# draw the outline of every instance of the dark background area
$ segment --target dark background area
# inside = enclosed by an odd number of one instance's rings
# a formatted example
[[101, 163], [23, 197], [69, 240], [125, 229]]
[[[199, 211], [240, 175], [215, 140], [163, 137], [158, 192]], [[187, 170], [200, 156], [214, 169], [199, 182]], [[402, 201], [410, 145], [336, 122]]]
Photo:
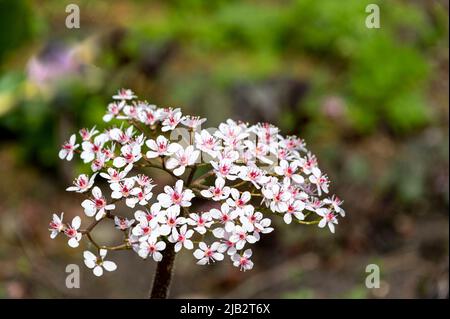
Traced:
[[[143, 260], [131, 252], [118, 252], [109, 256], [120, 268], [115, 272], [96, 279], [82, 264], [82, 252], [87, 245], [72, 250], [63, 239], [50, 240], [47, 225], [52, 213], [64, 211], [67, 219], [81, 212], [80, 198], [63, 191], [75, 175], [85, 170], [79, 161], [60, 162], [57, 155], [60, 145], [78, 128], [95, 125], [103, 129], [101, 118], [112, 95], [121, 87], [131, 88], [143, 99], [161, 106], [180, 106], [183, 112], [209, 118], [206, 127], [213, 127], [227, 118], [252, 122], [267, 121], [279, 126], [284, 134], [294, 134], [303, 137], [332, 181], [331, 190], [343, 199], [347, 217], [341, 220], [334, 235], [313, 226], [275, 224], [276, 230], [256, 245], [254, 251], [255, 269], [242, 274], [227, 261], [207, 268], [197, 266], [191, 253], [184, 252], [177, 258], [176, 273], [172, 288], [172, 297], [371, 298], [448, 298], [449, 115], [448, 52], [448, 1], [297, 0], [229, 1], [172, 0], [168, 1], [112, 1], [0, 0], [0, 298], [87, 297], [111, 297], [134, 298], [147, 297], [155, 263]], [[80, 264], [82, 271], [81, 289], [65, 289], [65, 266], [71, 263]], [[368, 289], [364, 286], [366, 265], [378, 264], [381, 270], [381, 289]], [[369, 29], [365, 27], [366, 7], [371, 2], [380, 6], [381, 29]], [[80, 29], [65, 28], [66, 6], [71, 3], [80, 5]], [[95, 231], [97, 240], [111, 243], [117, 239], [109, 224]], [[155, 174], [153, 178], [164, 186], [164, 177]]]

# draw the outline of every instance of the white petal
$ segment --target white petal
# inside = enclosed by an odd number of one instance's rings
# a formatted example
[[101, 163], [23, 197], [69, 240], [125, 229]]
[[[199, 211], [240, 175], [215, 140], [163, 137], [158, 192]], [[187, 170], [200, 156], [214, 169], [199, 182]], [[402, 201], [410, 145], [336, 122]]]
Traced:
[[89, 260], [85, 259], [84, 262], [87, 267], [91, 269], [95, 267], [96, 265], [95, 261], [93, 260]]
[[113, 165], [118, 168], [121, 168], [126, 165], [126, 160], [122, 157], [116, 157], [113, 161]]
[[318, 225], [321, 229], [322, 228], [325, 227], [326, 223], [326, 219], [324, 218], [322, 219], [321, 219]]
[[166, 162], [166, 167], [167, 169], [171, 169], [171, 170], [175, 168], [179, 163], [177, 159], [173, 158], [169, 158]]
[[159, 251], [164, 250], [166, 247], [166, 243], [162, 241], [160, 241], [155, 244], [155, 248]]
[[333, 223], [328, 223], [329, 228], [332, 233], [335, 233], [335, 227]]
[[92, 190], [92, 193], [95, 198], [100, 198], [102, 197], [102, 193], [99, 187], [95, 186]]
[[195, 258], [200, 259], [202, 259], [204, 256], [204, 251], [200, 250], [201, 249], [196, 249], [193, 254]]
[[162, 254], [158, 252], [154, 252], [153, 255], [153, 259], [157, 262], [161, 261], [162, 259]]
[[208, 262], [208, 258], [203, 258], [198, 261], [197, 262], [198, 265], [206, 265]]
[[214, 253], [213, 256], [214, 259], [220, 261], [224, 259], [224, 255], [220, 253]]
[[75, 248], [79, 246], [79, 243], [76, 238], [71, 238], [70, 240], [69, 238], [68, 244], [70, 247]]
[[172, 205], [172, 201], [170, 196], [166, 194], [159, 194], [157, 197], [157, 199], [161, 205], [162, 207], [166, 208], [171, 206]]
[[173, 170], [174, 175], [178, 176], [182, 176], [180, 175], [184, 174], [185, 170], [185, 166], [181, 166]]
[[59, 152], [59, 158], [62, 159], [63, 159], [67, 156], [68, 152], [66, 149], [61, 149]]
[[94, 275], [99, 277], [103, 275], [103, 268], [100, 266], [96, 266], [93, 270]]
[[113, 271], [117, 269], [117, 265], [114, 262], [110, 261], [104, 261], [103, 264], [103, 268], [104, 266], [105, 270], [109, 271]]
[[85, 214], [89, 217], [92, 217], [96, 212], [96, 208], [95, 203], [90, 200], [84, 200], [81, 205], [84, 209]]
[[189, 250], [192, 250], [194, 246], [193, 247], [193, 242], [190, 240], [185, 240], [184, 243], [184, 247]]
[[286, 224], [290, 224], [292, 221], [292, 215], [289, 213], [285, 213], [283, 217], [283, 219]]
[[72, 223], [71, 223], [73, 228], [76, 230], [78, 230], [81, 224], [81, 220], [79, 216], [77, 216], [73, 218]]

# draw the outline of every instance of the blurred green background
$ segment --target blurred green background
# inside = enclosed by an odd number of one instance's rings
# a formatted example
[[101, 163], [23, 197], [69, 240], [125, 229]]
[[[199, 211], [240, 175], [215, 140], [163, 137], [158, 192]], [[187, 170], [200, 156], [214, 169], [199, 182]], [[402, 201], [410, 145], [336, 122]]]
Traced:
[[[63, 239], [51, 241], [46, 230], [51, 213], [65, 211], [67, 217], [80, 213], [80, 199], [63, 191], [74, 175], [82, 169], [80, 163], [61, 163], [57, 156], [59, 145], [79, 128], [96, 125], [102, 129], [100, 121], [111, 95], [122, 87], [131, 88], [141, 98], [162, 106], [180, 106], [183, 112], [208, 118], [207, 127], [212, 127], [229, 117], [253, 122], [268, 121], [279, 126], [284, 134], [295, 134], [305, 139], [332, 181], [332, 191], [344, 199], [348, 217], [342, 219], [335, 235], [311, 227], [276, 224], [277, 230], [262, 240], [255, 249], [255, 269], [242, 274], [226, 262], [207, 268], [196, 266], [190, 253], [184, 253], [178, 258], [172, 297], [372, 298], [448, 298], [449, 115], [448, 50], [449, 1], [299, 0], [275, 0], [253, 1], [219, 0], [118, 1], [0, 0], [0, 298], [85, 297], [146, 297], [155, 265], [130, 252], [116, 253], [112, 257], [119, 265], [118, 271], [98, 279], [83, 267], [81, 289], [65, 289], [65, 265], [72, 262], [82, 265], [81, 250], [69, 249]], [[366, 264], [380, 265], [382, 284], [380, 289], [367, 289], [364, 285]], [[371, 2], [380, 6], [381, 29], [367, 29], [365, 7]], [[80, 7], [80, 29], [66, 29], [66, 6], [72, 3]], [[97, 237], [107, 242], [116, 239], [106, 227], [98, 230]], [[153, 176], [164, 184], [163, 177]]]

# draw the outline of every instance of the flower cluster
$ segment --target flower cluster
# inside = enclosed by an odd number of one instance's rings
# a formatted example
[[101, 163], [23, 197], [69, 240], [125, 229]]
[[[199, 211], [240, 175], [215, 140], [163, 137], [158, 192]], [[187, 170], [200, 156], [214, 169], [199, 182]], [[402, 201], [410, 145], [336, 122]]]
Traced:
[[[328, 196], [330, 179], [319, 169], [316, 157], [307, 150], [303, 140], [294, 136], [283, 137], [276, 126], [265, 123], [251, 125], [229, 119], [216, 129], [200, 129], [205, 119], [184, 115], [179, 108], [160, 108], [143, 101], [138, 101], [132, 91], [121, 89], [108, 106], [104, 121], [121, 121], [121, 125], [100, 132], [96, 128], [80, 130], [78, 143], [75, 133], [63, 144], [59, 157], [70, 161], [76, 153], [93, 170], [91, 175], [80, 174], [67, 190], [83, 194], [86, 198], [81, 203], [85, 215], [95, 220], [83, 230], [80, 217], [75, 217], [70, 224], [63, 223], [63, 216], [54, 215], [50, 225], [51, 239], [61, 233], [67, 236], [71, 247], [77, 247], [84, 235], [98, 249], [98, 257], [88, 251], [84, 252], [85, 262], [99, 277], [105, 269], [112, 272], [116, 267], [115, 263], [103, 261], [107, 250], [131, 249], [143, 258], [151, 258], [158, 262], [162, 260], [166, 249], [174, 249], [176, 253], [182, 249], [191, 250], [199, 266], [229, 258], [233, 265], [244, 271], [253, 268], [251, 245], [259, 241], [262, 235], [273, 231], [271, 218], [280, 217], [285, 223], [316, 224], [321, 228], [327, 227], [334, 233], [338, 218], [345, 215], [341, 200], [336, 196]], [[99, 245], [93, 238], [91, 232], [99, 222], [108, 218], [114, 220], [115, 228], [123, 232], [123, 243], [116, 246]], [[153, 195], [154, 182], [147, 174], [147, 168], [157, 168], [167, 173], [174, 179], [173, 184], [165, 186], [160, 194]], [[131, 209], [129, 216], [120, 216], [114, 212], [119, 200]], [[202, 201], [211, 201], [210, 210], [202, 211]], [[102, 191], [99, 185], [108, 185]]]

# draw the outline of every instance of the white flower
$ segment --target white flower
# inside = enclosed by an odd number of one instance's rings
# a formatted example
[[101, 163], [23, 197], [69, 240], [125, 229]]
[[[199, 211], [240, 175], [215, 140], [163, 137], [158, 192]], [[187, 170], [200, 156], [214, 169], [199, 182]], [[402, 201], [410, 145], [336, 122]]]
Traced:
[[117, 115], [117, 119], [137, 119], [138, 117], [138, 108], [134, 100], [132, 105], [126, 104], [123, 109], [123, 114], [118, 116]]
[[252, 244], [256, 242], [257, 240], [255, 236], [251, 235], [248, 234], [246, 230], [242, 227], [238, 225], [234, 228], [232, 236], [230, 237], [230, 241], [234, 243], [237, 250], [241, 250], [247, 242]]
[[49, 231], [51, 232], [50, 236], [52, 240], [53, 239], [60, 233], [64, 230], [64, 225], [62, 221], [63, 221], [63, 214], [65, 213], [61, 213], [61, 217], [59, 217], [55, 214], [53, 214], [53, 218], [51, 222], [49, 224]]
[[220, 176], [216, 178], [215, 183], [215, 187], [210, 187], [209, 189], [201, 191], [201, 195], [206, 198], [211, 198], [216, 201], [218, 201], [223, 200], [229, 197], [230, 191], [230, 187], [226, 186], [225, 185], [225, 180]]
[[251, 141], [246, 140], [244, 143], [247, 148], [249, 153], [252, 154], [252, 157], [257, 159], [266, 164], [271, 164], [274, 162], [266, 157], [266, 156], [270, 155], [269, 148], [270, 147], [265, 144], [261, 143], [256, 144]]
[[218, 157], [219, 161], [226, 160], [232, 162], [232, 163], [240, 159], [240, 153], [232, 148], [228, 147], [224, 147], [218, 154]]
[[80, 193], [86, 192], [87, 191], [93, 186], [95, 177], [98, 174], [93, 174], [90, 178], [86, 175], [85, 174], [81, 174], [73, 181], [74, 186], [71, 186], [66, 189], [66, 191], [74, 191]]
[[96, 185], [92, 190], [93, 198], [84, 200], [81, 205], [84, 209], [85, 214], [89, 217], [95, 216], [95, 220], [99, 220], [105, 216], [107, 210], [111, 210], [115, 209], [115, 204], [107, 204], [105, 198], [102, 194], [101, 190]]
[[141, 152], [141, 148], [139, 144], [136, 143], [132, 145], [129, 144], [122, 146], [121, 151], [122, 156], [116, 157], [113, 162], [113, 165], [118, 168], [121, 168], [128, 164], [131, 164], [138, 161], [142, 156]]
[[251, 257], [252, 253], [251, 249], [246, 249], [248, 250], [245, 250], [242, 256], [238, 254], [233, 255], [232, 258], [233, 264], [235, 267], [239, 267], [241, 271], [251, 270], [253, 267], [253, 263], [249, 258]]
[[95, 135], [100, 132], [97, 130], [96, 129], [95, 125], [91, 130], [84, 128], [80, 129], [79, 133], [83, 141], [88, 141]]
[[192, 250], [193, 248], [193, 242], [188, 238], [191, 238], [194, 232], [192, 229], [187, 230], [187, 225], [182, 225], [179, 231], [175, 228], [173, 228], [171, 235], [169, 238], [169, 242], [175, 243], [175, 247], [174, 248], [175, 252], [179, 252], [183, 246], [188, 250]]
[[142, 187], [136, 187], [131, 190], [130, 194], [134, 196], [134, 198], [129, 198], [128, 204], [127, 205], [132, 208], [138, 203], [142, 206], [146, 205], [152, 197], [153, 195], [152, 190], [153, 184], [151, 187], [147, 186], [147, 187], [140, 188]]
[[217, 156], [218, 152], [218, 140], [213, 136], [206, 130], [203, 130], [199, 133], [195, 133], [195, 146], [200, 150], [208, 154], [214, 158]]
[[195, 196], [190, 189], [185, 189], [183, 192], [183, 180], [178, 180], [176, 183], [174, 188], [167, 186], [164, 187], [164, 193], [159, 194], [157, 198], [162, 207], [167, 208], [173, 205], [177, 206], [186, 207], [191, 206], [191, 199]]
[[212, 217], [213, 218], [219, 220], [220, 223], [224, 224], [226, 232], [230, 232], [234, 230], [235, 225], [233, 221], [238, 215], [238, 212], [234, 210], [235, 211], [230, 211], [230, 208], [227, 203], [223, 203], [221, 206], [221, 210], [215, 209], [211, 209], [209, 213]]
[[235, 243], [229, 240], [232, 235], [232, 233], [228, 232], [226, 232], [224, 228], [219, 227], [214, 229], [213, 234], [216, 238], [219, 238], [221, 243], [220, 244], [218, 250], [219, 252], [223, 253], [227, 252], [228, 256], [233, 256], [237, 251], [235, 247]]
[[133, 187], [135, 182], [134, 179], [130, 178], [126, 178], [121, 182], [114, 182], [110, 184], [110, 187], [113, 192], [112, 191], [111, 197], [115, 199], [120, 199], [123, 197], [128, 197]]
[[304, 207], [308, 210], [315, 212], [315, 211], [323, 206], [324, 206], [324, 202], [316, 198], [312, 198], [306, 202], [306, 207]]
[[220, 246], [219, 242], [216, 242], [212, 243], [210, 247], [203, 242], [199, 242], [199, 249], [196, 249], [193, 254], [196, 259], [199, 259], [196, 264], [203, 265], [208, 264], [211, 262], [219, 261], [223, 260], [224, 257], [222, 253], [218, 252], [219, 244]]
[[194, 130], [198, 129], [196, 128], [198, 127], [206, 121], [206, 118], [201, 118], [197, 116], [191, 116], [187, 115], [189, 116], [185, 116], [185, 118], [181, 120], [181, 123], [186, 126]]
[[115, 227], [118, 229], [123, 231], [128, 229], [129, 228], [134, 224], [135, 220], [133, 219], [129, 220], [126, 218], [120, 218], [117, 216], [114, 217]]
[[68, 161], [70, 161], [73, 157], [74, 152], [79, 146], [79, 144], [75, 144], [76, 142], [76, 136], [74, 133], [70, 138], [68, 142], [65, 142], [62, 146], [61, 150], [59, 152], [59, 158], [61, 159], [65, 159]]
[[268, 218], [265, 218], [260, 221], [254, 224], [255, 229], [254, 230], [253, 234], [252, 234], [256, 239], [258, 242], [260, 239], [260, 233], [265, 234], [272, 232], [274, 230], [271, 226], [270, 228], [271, 222], [272, 221]]
[[242, 227], [248, 232], [253, 232], [263, 218], [263, 214], [260, 212], [255, 212], [253, 206], [250, 206], [248, 210], [242, 214], [241, 213], [240, 220]]
[[280, 142], [281, 146], [284, 147], [290, 151], [306, 151], [305, 144], [305, 143], [302, 139], [295, 136], [288, 136], [287, 138]]
[[144, 110], [140, 110], [138, 113], [138, 117], [141, 122], [147, 125], [154, 125], [158, 120], [159, 122], [160, 118], [161, 113], [159, 109], [153, 110], [155, 109], [148, 108]]
[[158, 220], [138, 219], [139, 223], [131, 230], [131, 233], [135, 236], [139, 238], [139, 241], [143, 241], [146, 240], [151, 237], [152, 238], [156, 238], [160, 236], [161, 235], [159, 225], [156, 221]]
[[313, 155], [310, 153], [307, 154], [307, 158], [304, 162], [303, 160], [302, 167], [303, 171], [307, 174], [311, 174], [312, 170], [317, 167], [317, 158]]
[[176, 205], [178, 206], [173, 206], [169, 207], [166, 211], [165, 216], [163, 215], [161, 218], [161, 222], [162, 224], [160, 228], [160, 231], [162, 235], [168, 235], [171, 231], [172, 233], [173, 229], [180, 225], [182, 225], [186, 223], [186, 218], [179, 216], [180, 214], [180, 206]]
[[167, 132], [167, 131], [175, 129], [176, 126], [183, 120], [182, 115], [182, 113], [178, 110], [180, 109], [175, 109], [168, 112], [167, 116], [162, 122], [162, 129], [161, 127], [162, 132]]
[[317, 214], [322, 217], [318, 225], [321, 229], [327, 225], [332, 233], [336, 232], [335, 231], [335, 227], [334, 224], [338, 224], [338, 222], [334, 214], [329, 209], [325, 208], [321, 208], [316, 210]]
[[238, 145], [238, 142], [244, 139], [249, 136], [249, 134], [243, 131], [242, 127], [238, 126], [235, 122], [230, 119], [225, 123], [221, 123], [219, 126], [219, 130], [215, 132], [215, 136], [223, 140], [225, 145], [234, 148]]
[[103, 121], [105, 122], [109, 122], [115, 117], [117, 117], [124, 106], [125, 105], [125, 101], [121, 101], [119, 102], [113, 102], [109, 104], [108, 103], [108, 108], [107, 112], [103, 117]]
[[107, 173], [102, 172], [101, 171], [100, 176], [104, 178], [110, 183], [116, 183], [124, 180], [127, 175], [132, 168], [133, 166], [132, 164], [128, 164], [122, 171], [115, 170], [117, 169], [111, 167], [107, 169]]
[[281, 160], [279, 164], [279, 165], [274, 168], [275, 173], [281, 176], [285, 176], [283, 177], [288, 180], [288, 181], [292, 179], [295, 183], [299, 184], [303, 184], [304, 183], [304, 179], [301, 175], [297, 174], [296, 173], [296, 172], [298, 168], [298, 163], [297, 161], [293, 161], [289, 164], [286, 160]]
[[161, 206], [159, 203], [155, 203], [150, 207], [150, 211], [145, 211], [145, 212], [140, 210], [136, 211], [134, 215], [137, 221], [140, 222], [140, 221], [145, 219], [148, 223], [151, 228], [155, 228], [157, 226], [158, 222], [162, 222], [164, 218], [164, 214], [161, 210]]
[[146, 153], [146, 157], [149, 158], [155, 158], [161, 156], [168, 156], [176, 152], [181, 148], [182, 148], [179, 144], [175, 143], [171, 143], [163, 136], [161, 135], [157, 137], [156, 141], [151, 139], [147, 140], [146, 143], [150, 150]]
[[113, 262], [104, 260], [105, 256], [106, 258], [107, 250], [105, 249], [100, 249], [99, 252], [99, 257], [95, 256], [92, 252], [88, 251], [84, 251], [83, 255], [84, 257], [84, 262], [85, 264], [88, 268], [93, 269], [93, 272], [95, 276], [102, 276], [103, 274], [103, 269], [104, 269], [111, 272], [117, 269], [117, 265]]
[[334, 209], [335, 212], [340, 214], [343, 217], [345, 217], [345, 210], [340, 207], [343, 203], [343, 202], [340, 198], [335, 195], [334, 194], [331, 198], [327, 198], [323, 200], [323, 203], [326, 204], [331, 205]]
[[157, 242], [156, 238], [149, 237], [147, 241], [144, 241], [140, 243], [138, 252], [139, 256], [145, 259], [149, 256], [153, 257], [154, 261], [158, 262], [162, 260], [163, 255], [159, 252], [162, 251], [166, 248], [166, 243], [162, 241]]
[[134, 134], [133, 126], [129, 126], [125, 131], [121, 131], [123, 130], [119, 128], [113, 128], [108, 131], [109, 137], [111, 140], [116, 141], [121, 144], [123, 145], [131, 142], [133, 138]]
[[195, 148], [191, 145], [185, 148], [178, 149], [167, 161], [165, 166], [169, 169], [174, 171], [173, 172], [176, 176], [180, 176], [185, 172], [185, 168], [188, 166], [194, 165], [200, 154], [200, 151], [193, 149]]
[[[156, 238], [161, 235], [160, 234], [160, 233], [158, 225], [156, 218], [155, 220], [149, 220], [145, 218], [138, 218], [139, 224], [135, 226], [132, 230], [132, 234], [135, 236], [139, 237], [140, 242], [141, 241], [146, 240], [149, 238]], [[136, 214], [136, 218], [138, 217]]]
[[104, 168], [106, 161], [108, 160], [105, 153], [102, 152], [101, 154], [97, 154], [97, 158], [92, 161], [91, 166], [92, 171], [95, 172], [99, 171]]
[[249, 166], [242, 166], [240, 169], [239, 178], [245, 181], [249, 181], [258, 189], [260, 189], [261, 185], [263, 185], [269, 181], [269, 177], [265, 176], [264, 172], [255, 165], [251, 165]]
[[317, 185], [317, 190], [320, 197], [322, 193], [322, 189], [325, 193], [328, 193], [328, 186], [329, 182], [326, 176], [327, 175], [322, 175], [321, 170], [316, 167], [315, 166], [312, 170], [312, 175], [309, 176], [309, 178], [310, 182]]
[[238, 174], [240, 170], [238, 166], [234, 165], [231, 160], [226, 159], [222, 159], [219, 163], [212, 161], [210, 162], [213, 167], [216, 174], [216, 175], [229, 180], [234, 180], [238, 177], [236, 175]]
[[233, 188], [230, 190], [231, 196], [231, 198], [226, 199], [226, 203], [231, 207], [235, 208], [238, 213], [239, 214], [248, 209], [250, 205], [247, 205], [251, 198], [251, 196], [250, 192], [246, 191], [241, 194], [237, 189]]
[[94, 142], [88, 141], [84, 141], [82, 144], [82, 148], [83, 150], [80, 156], [80, 158], [84, 160], [84, 164], [93, 161], [96, 157], [97, 155], [101, 153], [104, 145], [108, 140], [109, 138], [107, 134], [99, 134], [101, 135], [97, 135], [94, 139]]
[[148, 176], [143, 174], [137, 174], [139, 175], [135, 176], [135, 179], [137, 183], [140, 187], [149, 188], [151, 191], [155, 185], [156, 184], [152, 184], [153, 180]]
[[131, 100], [135, 98], [136, 98], [136, 96], [133, 91], [132, 91], [129, 89], [123, 89], [123, 88], [119, 90], [117, 94], [112, 97], [113, 99], [118, 100]]
[[195, 226], [194, 230], [198, 232], [200, 234], [205, 234], [208, 227], [209, 228], [213, 223], [213, 222], [209, 213], [203, 213], [199, 214], [195, 213], [191, 213], [186, 221], [189, 225], [194, 226]]
[[275, 212], [283, 212], [287, 211], [288, 207], [288, 202], [291, 197], [291, 193], [285, 190], [285, 188], [276, 183], [277, 184], [269, 185], [269, 187], [263, 188], [262, 192], [266, 200], [270, 201], [270, 209]]
[[67, 227], [64, 232], [67, 237], [69, 238], [68, 243], [70, 247], [75, 248], [79, 246], [79, 241], [81, 240], [82, 236], [82, 234], [77, 230], [80, 228], [81, 224], [81, 220], [79, 216], [77, 216], [73, 218], [73, 219], [70, 226]]
[[286, 224], [290, 224], [292, 221], [292, 215], [293, 215], [299, 220], [304, 220], [305, 216], [302, 212], [305, 208], [305, 206], [306, 206], [304, 202], [300, 200], [292, 200], [288, 205], [287, 211], [285, 213], [283, 217], [283, 221], [284, 220]]

